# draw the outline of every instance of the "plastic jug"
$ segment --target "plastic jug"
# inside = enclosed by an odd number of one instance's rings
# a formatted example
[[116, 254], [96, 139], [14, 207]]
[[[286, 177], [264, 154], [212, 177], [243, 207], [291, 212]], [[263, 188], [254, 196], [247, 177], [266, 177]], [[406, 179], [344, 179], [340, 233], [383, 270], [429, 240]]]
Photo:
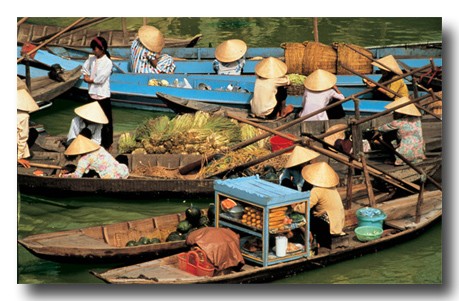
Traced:
[[276, 246], [276, 256], [278, 257], [282, 257], [286, 256], [286, 252], [288, 243], [288, 241], [287, 237], [283, 236], [276, 236], [275, 240]]

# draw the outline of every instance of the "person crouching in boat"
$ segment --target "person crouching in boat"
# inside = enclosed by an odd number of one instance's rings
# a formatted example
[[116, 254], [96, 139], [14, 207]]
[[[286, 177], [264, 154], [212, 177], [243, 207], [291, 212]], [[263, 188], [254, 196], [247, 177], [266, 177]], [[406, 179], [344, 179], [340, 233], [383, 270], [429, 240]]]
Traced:
[[129, 175], [129, 171], [127, 166], [118, 162], [111, 154], [98, 144], [82, 135], [78, 135], [63, 154], [69, 156], [75, 156], [82, 155], [78, 160], [77, 167], [73, 173], [67, 173], [64, 171], [58, 175], [61, 177], [80, 178], [91, 170], [95, 171], [102, 179], [126, 179]]
[[[308, 76], [304, 81], [305, 91], [303, 95], [302, 106], [303, 107], [298, 116], [298, 117], [302, 117], [318, 110], [322, 109], [336, 100], [342, 100], [345, 98], [336, 85], [337, 80], [337, 76], [325, 70], [317, 69]], [[341, 104], [327, 111], [323, 111], [306, 119], [307, 121], [336, 119], [343, 118], [345, 114]]]
[[[421, 118], [421, 113], [414, 104], [410, 104], [403, 107], [396, 109], [394, 113], [394, 120], [378, 127], [374, 128], [375, 131], [374, 138], [380, 133], [386, 133], [396, 130], [397, 140], [392, 140], [392, 135], [388, 135], [389, 139], [383, 135], [383, 139], [401, 155], [412, 163], [417, 163], [425, 159], [425, 143], [423, 137]], [[410, 101], [409, 97], [402, 97], [385, 106], [386, 109], [390, 109], [394, 107]], [[404, 161], [397, 156], [390, 161], [386, 162], [396, 165], [401, 165], [405, 164]]]
[[32, 136], [29, 127], [29, 120], [30, 116], [29, 113], [33, 112], [39, 109], [39, 107], [35, 101], [25, 88], [25, 84], [21, 90], [18, 84], [17, 97], [17, 162], [26, 168], [30, 168], [30, 162], [26, 159], [31, 156], [29, 148], [32, 144], [33, 145], [38, 135], [38, 132], [34, 131]]
[[132, 42], [130, 50], [131, 50], [130, 60], [132, 73], [151, 73], [158, 74], [160, 73], [173, 74], [176, 67], [173, 58], [167, 54], [161, 54], [162, 51], [165, 45], [165, 40], [163, 35], [156, 27], [145, 25], [140, 27], [138, 33], [138, 37]]
[[[304, 166], [301, 173], [304, 179], [313, 186], [310, 192], [310, 206], [311, 210], [310, 219], [310, 230], [312, 234], [316, 236], [318, 244], [322, 247], [331, 248], [332, 236], [336, 236], [345, 235], [343, 228], [345, 224], [345, 213], [342, 201], [336, 187], [339, 183], [339, 175], [325, 162], [318, 162]], [[305, 214], [305, 207], [304, 203], [300, 203], [293, 206], [293, 210]]]
[[320, 154], [316, 152], [306, 148], [296, 145], [289, 157], [279, 178], [280, 185], [301, 191], [307, 191], [311, 189], [310, 185], [305, 185], [305, 181], [301, 174], [302, 169], [307, 163], [316, 158], [320, 156]]
[[239, 75], [243, 72], [243, 68], [245, 64], [245, 59], [243, 58], [247, 50], [247, 46], [245, 42], [241, 40], [237, 39], [232, 39], [225, 41], [218, 45], [215, 51], [215, 56], [216, 58], [213, 63], [213, 68], [218, 75]]
[[[400, 68], [395, 59], [391, 54], [378, 60], [372, 63], [372, 65], [378, 67], [381, 71], [382, 75], [378, 82], [378, 83], [382, 83], [390, 80], [399, 75], [403, 75], [403, 72]], [[408, 97], [409, 95], [408, 87], [405, 83], [403, 78], [402, 78], [387, 85], [387, 89], [388, 88], [393, 91], [398, 93], [402, 97]], [[375, 90], [374, 96], [376, 99], [391, 100], [395, 100], [400, 97], [380, 87]], [[363, 78], [364, 83], [371, 88], [376, 86], [375, 84]]]
[[264, 59], [256, 65], [255, 72], [257, 76], [254, 89], [253, 97], [250, 102], [252, 114], [256, 117], [264, 119], [275, 119], [286, 116], [293, 111], [293, 106], [291, 105], [286, 106], [287, 90], [286, 86], [290, 85], [290, 79], [286, 76], [287, 70], [287, 65], [279, 59], [272, 57]]
[[101, 134], [103, 125], [108, 123], [108, 119], [99, 103], [95, 101], [88, 104], [75, 108], [74, 112], [77, 116], [72, 119], [66, 142], [63, 144], [67, 148], [79, 134], [83, 131], [89, 131], [89, 138], [86, 134], [85, 136], [100, 145], [102, 140]]

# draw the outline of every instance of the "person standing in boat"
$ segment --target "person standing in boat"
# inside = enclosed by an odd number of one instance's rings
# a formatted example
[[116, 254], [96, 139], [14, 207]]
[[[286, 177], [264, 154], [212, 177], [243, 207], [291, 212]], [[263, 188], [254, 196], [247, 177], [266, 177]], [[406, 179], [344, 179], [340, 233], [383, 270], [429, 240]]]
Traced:
[[107, 49], [107, 41], [102, 37], [96, 37], [91, 41], [90, 46], [93, 50], [94, 56], [90, 56], [83, 65], [82, 72], [84, 76], [84, 80], [89, 86], [88, 92], [90, 101], [97, 101], [104, 112], [108, 120], [108, 123], [104, 124], [101, 131], [101, 144], [105, 149], [109, 150], [113, 142], [113, 123], [110, 86], [110, 77], [112, 72], [113, 64], [110, 58], [110, 55]]
[[127, 166], [118, 162], [106, 149], [82, 135], [78, 135], [69, 146], [64, 153], [66, 156], [75, 156], [82, 155], [78, 160], [77, 166], [74, 172], [68, 174], [66, 170], [62, 170], [58, 177], [80, 178], [90, 171], [94, 171], [103, 179], [126, 179], [129, 175], [129, 171]]
[[31, 156], [29, 148], [32, 144], [33, 145], [38, 135], [38, 132], [34, 131], [35, 135], [30, 135], [29, 123], [30, 113], [35, 111], [39, 109], [39, 107], [35, 101], [25, 88], [19, 89], [19, 85], [18, 83], [17, 98], [17, 162], [26, 168], [30, 168], [30, 162], [26, 159]]
[[163, 35], [156, 27], [145, 25], [139, 29], [137, 38], [132, 42], [130, 50], [131, 50], [130, 60], [132, 73], [151, 73], [158, 74], [162, 73], [169, 74], [173, 74], [176, 67], [173, 59], [170, 55], [161, 53], [165, 45], [165, 40]]
[[225, 41], [218, 45], [215, 51], [215, 56], [216, 58], [213, 63], [213, 68], [218, 75], [239, 75], [243, 72], [243, 68], [245, 64], [245, 60], [244, 56], [247, 50], [247, 46], [245, 42], [241, 40], [237, 39], [232, 39]]
[[[337, 80], [337, 76], [325, 70], [317, 69], [308, 76], [304, 81], [305, 91], [303, 95], [302, 105], [302, 109], [298, 115], [298, 117], [302, 117], [325, 107], [330, 104], [335, 100], [341, 100], [345, 98], [336, 85]], [[337, 119], [344, 117], [344, 111], [341, 104], [337, 108], [327, 111], [323, 111], [306, 119], [307, 121]]]
[[280, 185], [301, 191], [307, 191], [311, 189], [310, 185], [305, 185], [305, 181], [301, 174], [302, 169], [307, 163], [316, 158], [320, 156], [320, 154], [316, 152], [306, 148], [296, 145], [289, 157], [279, 178]]
[[[310, 206], [311, 210], [310, 223], [310, 230], [312, 235], [316, 236], [318, 245], [322, 247], [331, 248], [332, 236], [346, 235], [343, 231], [345, 223], [345, 212], [342, 200], [336, 188], [339, 183], [339, 175], [325, 162], [318, 162], [304, 166], [301, 173], [304, 179], [313, 186], [310, 192]], [[305, 207], [304, 203], [300, 203], [293, 206], [293, 210], [305, 214]]]
[[287, 90], [287, 86], [291, 84], [287, 74], [287, 65], [279, 59], [272, 57], [264, 59], [256, 65], [255, 72], [257, 76], [254, 89], [253, 97], [250, 102], [252, 114], [258, 118], [269, 119], [276, 119], [280, 117], [284, 117], [293, 112], [293, 106], [291, 105], [286, 106]]
[[72, 119], [66, 142], [64, 144], [66, 148], [70, 145], [73, 140], [83, 131], [89, 131], [89, 138], [95, 142], [100, 145], [102, 140], [102, 136], [101, 136], [103, 125], [108, 123], [108, 120], [105, 114], [100, 105], [96, 100], [91, 103], [75, 108], [74, 112], [78, 115]]
[[[413, 103], [397, 109], [394, 111], [394, 120], [378, 127], [374, 128], [375, 132], [374, 136], [376, 136], [380, 133], [383, 133], [383, 139], [401, 155], [412, 163], [416, 163], [420, 162], [426, 158], [425, 153], [425, 143], [423, 137], [421, 118], [422, 114]], [[390, 109], [394, 107], [410, 101], [409, 97], [402, 97], [385, 106], [386, 109]], [[397, 156], [394, 157], [390, 161], [386, 162], [396, 165], [401, 165], [406, 164]], [[390, 132], [395, 130], [397, 135], [397, 140], [392, 140], [392, 134], [385, 138], [384, 133]]]
[[[381, 71], [382, 75], [378, 82], [378, 83], [382, 83], [390, 80], [399, 75], [403, 75], [403, 72], [400, 68], [395, 59], [391, 54], [378, 60], [372, 63], [372, 65], [378, 67]], [[401, 97], [409, 97], [409, 93], [407, 85], [405, 83], [403, 78], [402, 78], [387, 85], [386, 87], [402, 96]], [[399, 96], [380, 87], [375, 90], [374, 96], [376, 99], [391, 100], [396, 100]], [[376, 86], [375, 84], [363, 78], [364, 83], [371, 88]]]

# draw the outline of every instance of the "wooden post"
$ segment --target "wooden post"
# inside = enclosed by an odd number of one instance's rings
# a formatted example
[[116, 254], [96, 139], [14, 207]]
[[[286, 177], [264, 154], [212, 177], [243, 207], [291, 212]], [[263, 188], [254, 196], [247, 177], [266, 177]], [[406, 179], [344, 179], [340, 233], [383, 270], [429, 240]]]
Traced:
[[[345, 205], [345, 209], [350, 209], [352, 204], [352, 196], [353, 178], [353, 171], [354, 169], [350, 166], [348, 166], [347, 181], [347, 187]], [[352, 159], [350, 157], [349, 162], [350, 163], [351, 163]]]
[[318, 24], [318, 19], [319, 18], [315, 17], [313, 19], [313, 27], [314, 37], [314, 41], [318, 43], [319, 41]]
[[420, 222], [421, 211], [421, 207], [423, 202], [423, 196], [425, 180], [426, 180], [425, 176], [421, 176], [421, 189], [420, 189], [416, 206], [415, 224]]
[[27, 87], [31, 94], [32, 92], [31, 83], [30, 66], [30, 62], [28, 56], [27, 57], [25, 60], [26, 78], [25, 77], [26, 85]]
[[362, 163], [365, 181], [365, 184], [367, 188], [367, 191], [369, 199], [369, 206], [371, 207], [375, 207], [376, 203], [375, 204], [375, 199], [371, 183], [370, 175], [369, 175], [365, 157], [364, 153], [360, 152], [361, 163]]
[[143, 17], [143, 25], [147, 25], [147, 18], [145, 17]]

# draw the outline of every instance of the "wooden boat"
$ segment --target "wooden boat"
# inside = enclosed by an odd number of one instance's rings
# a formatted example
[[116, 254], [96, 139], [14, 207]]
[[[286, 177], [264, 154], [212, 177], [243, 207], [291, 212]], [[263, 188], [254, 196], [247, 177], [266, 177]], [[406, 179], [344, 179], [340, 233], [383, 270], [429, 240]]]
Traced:
[[35, 101], [36, 101], [40, 108], [44, 108], [50, 104], [50, 101], [59, 96], [63, 94], [72, 88], [81, 76], [81, 66], [77, 66], [71, 70], [65, 71], [61, 76], [65, 81], [61, 82], [51, 79], [48, 75], [36, 77], [31, 79], [31, 94]]
[[[80, 263], [118, 263], [135, 263], [177, 253], [186, 249], [185, 240], [172, 241], [166, 242], [168, 235], [176, 230], [179, 223], [187, 218], [184, 211], [182, 212], [117, 223], [93, 226], [84, 228], [33, 235], [18, 240], [18, 243], [34, 255], [40, 258], [57, 262]], [[150, 239], [157, 238], [161, 242], [126, 246], [129, 241], [139, 241], [143, 237]], [[207, 209], [202, 209], [202, 215], [207, 215]]]
[[268, 251], [268, 261], [258, 261], [261, 255], [255, 254], [244, 248], [244, 242], [253, 231], [236, 222], [222, 223], [221, 227], [229, 227], [240, 235], [241, 253], [244, 257], [244, 264], [239, 270], [230, 269], [198, 275], [190, 272], [183, 268], [183, 253], [173, 255], [133, 265], [108, 270], [104, 272], [92, 271], [93, 275], [107, 283], [120, 284], [194, 284], [227, 283], [263, 283], [283, 278], [306, 271], [327, 266], [342, 261], [378, 251], [406, 241], [417, 236], [442, 218], [442, 192], [438, 190], [424, 191], [423, 201], [419, 204], [417, 194], [393, 198], [386, 201], [378, 202], [375, 207], [383, 211], [387, 216], [384, 221], [382, 237], [367, 241], [358, 240], [354, 231], [359, 223], [356, 217], [356, 210], [368, 206], [365, 199], [353, 200], [352, 206], [346, 211], [346, 221], [344, 231], [346, 235], [332, 238], [331, 248], [318, 247], [318, 253], [308, 252], [313, 249], [306, 243], [307, 248], [299, 253], [289, 253], [284, 257], [277, 257], [275, 252]]
[[[137, 34], [136, 30], [127, 31], [126, 33], [121, 30], [109, 30], [83, 29], [83, 30], [65, 35], [50, 42], [49, 45], [58, 46], [69, 49], [90, 49], [89, 46], [92, 39], [97, 36], [103, 36], [107, 41], [109, 47], [123, 47], [128, 50]], [[46, 36], [59, 32], [65, 28], [57, 26], [22, 23], [17, 30], [17, 43], [24, 43], [36, 40]], [[184, 39], [178, 38], [165, 38], [165, 43], [166, 47], [194, 47], [202, 37], [202, 34], [198, 34], [192, 37]]]

